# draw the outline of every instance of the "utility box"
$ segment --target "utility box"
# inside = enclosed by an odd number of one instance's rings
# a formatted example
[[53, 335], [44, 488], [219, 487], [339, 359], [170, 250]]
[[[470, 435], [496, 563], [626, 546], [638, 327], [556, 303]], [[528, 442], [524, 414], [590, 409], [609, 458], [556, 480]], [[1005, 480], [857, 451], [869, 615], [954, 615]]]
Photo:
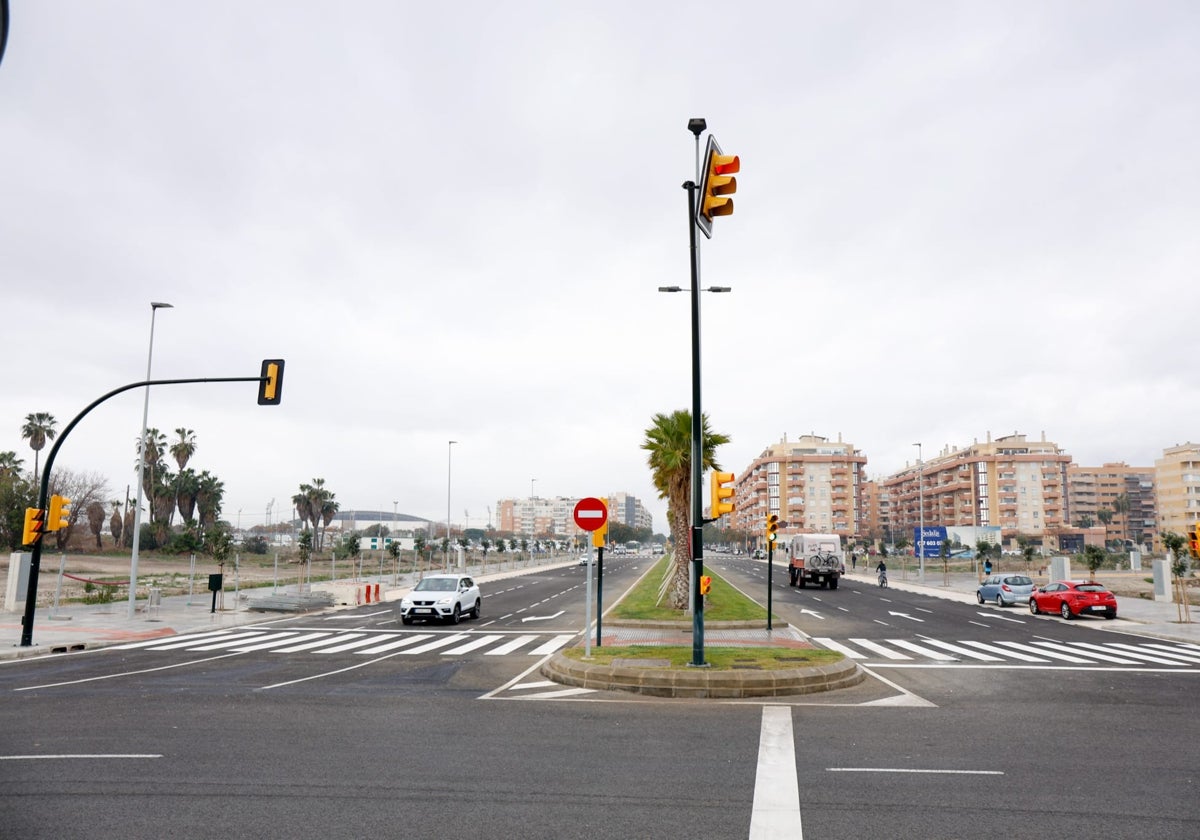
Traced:
[[223, 587], [223, 574], [218, 573], [216, 574], [209, 574], [208, 579], [208, 590], [211, 592], [215, 592], [222, 591]]
[[27, 552], [11, 552], [4, 603], [4, 611], [9, 612], [23, 611], [25, 605], [32, 555]]

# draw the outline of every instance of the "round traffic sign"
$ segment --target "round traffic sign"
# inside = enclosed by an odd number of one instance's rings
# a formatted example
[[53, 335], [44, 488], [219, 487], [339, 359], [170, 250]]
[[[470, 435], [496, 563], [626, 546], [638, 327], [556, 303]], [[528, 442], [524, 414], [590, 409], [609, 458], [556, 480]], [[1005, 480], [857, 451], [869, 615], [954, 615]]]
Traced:
[[595, 531], [603, 527], [607, 520], [608, 512], [604, 502], [597, 498], [589, 497], [580, 500], [576, 505], [573, 512], [574, 521], [579, 528], [586, 531]]

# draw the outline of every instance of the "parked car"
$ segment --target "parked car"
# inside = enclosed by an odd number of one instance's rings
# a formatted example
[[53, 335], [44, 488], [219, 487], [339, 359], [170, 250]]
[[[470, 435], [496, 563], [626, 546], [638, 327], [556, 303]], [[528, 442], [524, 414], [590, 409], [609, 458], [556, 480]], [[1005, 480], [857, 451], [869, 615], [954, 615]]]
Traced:
[[1084, 615], [1102, 615], [1107, 619], [1115, 619], [1117, 615], [1117, 603], [1115, 595], [1101, 584], [1090, 581], [1064, 581], [1052, 583], [1033, 592], [1029, 599], [1029, 609], [1032, 614], [1047, 613], [1057, 613], [1067, 620]]
[[1000, 607], [1009, 606], [1019, 603], [1028, 603], [1035, 587], [1031, 578], [1023, 574], [1003, 573], [989, 575], [983, 581], [977, 591], [977, 601], [981, 604], [993, 601]]
[[459, 574], [437, 574], [424, 577], [411, 592], [400, 601], [401, 622], [407, 626], [417, 619], [442, 620], [457, 624], [465, 613], [478, 620], [481, 613], [481, 594], [478, 586], [471, 577]]

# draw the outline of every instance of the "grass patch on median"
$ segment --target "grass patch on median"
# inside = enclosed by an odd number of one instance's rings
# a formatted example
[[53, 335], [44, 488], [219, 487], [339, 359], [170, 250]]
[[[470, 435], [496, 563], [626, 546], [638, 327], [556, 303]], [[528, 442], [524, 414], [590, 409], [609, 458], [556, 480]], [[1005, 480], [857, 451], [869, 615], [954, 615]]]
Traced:
[[[705, 646], [704, 659], [710, 670], [776, 670], [834, 663], [843, 659], [842, 654], [824, 649], [799, 649], [775, 647], [713, 647]], [[616, 647], [592, 647], [591, 658], [586, 658], [582, 647], [564, 649], [561, 653], [571, 659], [596, 665], [610, 665], [615, 660], [667, 660], [671, 670], [689, 668], [693, 657], [693, 648], [678, 646], [632, 645]], [[652, 667], [662, 667], [657, 662]]]
[[[658, 596], [672, 559], [669, 554], [655, 564], [652, 568], [616, 606], [610, 614], [611, 618], [650, 621], [690, 621], [691, 615], [685, 611], [675, 610], [659, 604]], [[712, 587], [704, 608], [705, 621], [761, 621], [765, 624], [767, 616], [766, 609], [731, 586], [721, 577], [706, 566], [703, 573], [712, 577]]]

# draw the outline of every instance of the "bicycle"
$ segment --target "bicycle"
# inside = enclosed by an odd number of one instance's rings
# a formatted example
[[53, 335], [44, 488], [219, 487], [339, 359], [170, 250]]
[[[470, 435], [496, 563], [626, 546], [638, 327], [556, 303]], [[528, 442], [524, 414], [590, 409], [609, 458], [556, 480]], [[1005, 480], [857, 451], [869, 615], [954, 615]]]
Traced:
[[888, 588], [887, 575], [885, 571], [881, 571], [878, 575], [878, 584], [880, 588]]

